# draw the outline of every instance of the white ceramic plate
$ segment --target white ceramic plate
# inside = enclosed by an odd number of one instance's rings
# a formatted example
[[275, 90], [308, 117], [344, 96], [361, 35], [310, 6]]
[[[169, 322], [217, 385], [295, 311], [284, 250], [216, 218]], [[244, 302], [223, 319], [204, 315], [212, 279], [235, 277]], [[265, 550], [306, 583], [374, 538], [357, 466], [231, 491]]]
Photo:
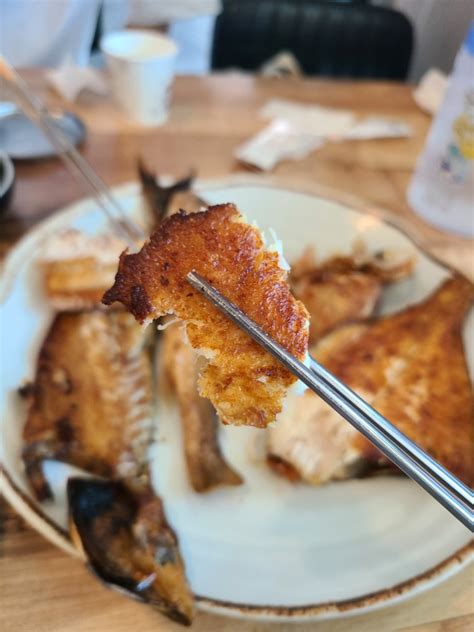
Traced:
[[[193, 492], [188, 484], [181, 444], [178, 410], [160, 403], [156, 415], [160, 439], [152, 449], [154, 483], [164, 499], [168, 517], [178, 532], [190, 582], [201, 608], [224, 614], [270, 619], [332, 618], [370, 610], [419, 593], [459, 570], [472, 556], [469, 532], [412, 482], [403, 478], [380, 478], [337, 483], [318, 488], [291, 484], [271, 473], [249, 447], [260, 430], [226, 427], [222, 429], [222, 444], [229, 461], [243, 474], [246, 482], [240, 488], [220, 489], [202, 496]], [[56, 493], [56, 501], [38, 506], [30, 495], [20, 461], [21, 431], [25, 412], [16, 395], [17, 386], [34, 375], [36, 356], [52, 315], [42, 295], [35, 261], [44, 240], [54, 232], [72, 226], [93, 233], [104, 228], [106, 222], [92, 200], [85, 200], [57, 214], [27, 235], [9, 255], [2, 280], [0, 318], [2, 355], [0, 385], [2, 489], [9, 501], [38, 531], [69, 552], [75, 553], [67, 537], [64, 483], [70, 467], [52, 462], [46, 464], [47, 474]], [[350, 250], [353, 239], [362, 238], [372, 249], [391, 248], [418, 251], [415, 277], [385, 290], [382, 312], [392, 312], [427, 296], [450, 272], [421, 252], [403, 233], [380, 220], [315, 196], [274, 187], [229, 183], [200, 185], [200, 194], [211, 203], [232, 201], [262, 228], [272, 227], [283, 240], [286, 256], [291, 262], [309, 242], [315, 245], [320, 256]], [[125, 210], [138, 219], [142, 208], [137, 185], [128, 185], [115, 191]], [[464, 331], [470, 369], [474, 370], [474, 321], [472, 313]]]

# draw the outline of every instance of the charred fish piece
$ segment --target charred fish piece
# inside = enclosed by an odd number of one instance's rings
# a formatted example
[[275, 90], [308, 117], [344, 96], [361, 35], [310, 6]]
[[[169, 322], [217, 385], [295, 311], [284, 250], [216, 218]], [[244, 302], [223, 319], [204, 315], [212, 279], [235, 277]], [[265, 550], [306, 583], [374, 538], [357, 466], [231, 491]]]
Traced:
[[151, 605], [170, 618], [182, 624], [190, 625], [193, 617], [193, 598], [185, 580], [184, 565], [180, 554], [176, 535], [167, 522], [161, 501], [145, 481], [126, 482], [79, 478], [70, 478], [67, 485], [71, 535], [77, 547], [82, 550], [91, 569], [106, 585], [120, 589], [129, 595]]

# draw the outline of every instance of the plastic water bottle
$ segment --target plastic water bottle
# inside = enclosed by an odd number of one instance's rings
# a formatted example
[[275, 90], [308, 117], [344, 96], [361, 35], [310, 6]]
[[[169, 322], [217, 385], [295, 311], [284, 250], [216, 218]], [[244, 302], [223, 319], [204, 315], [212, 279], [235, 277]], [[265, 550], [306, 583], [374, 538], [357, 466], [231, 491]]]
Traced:
[[419, 159], [412, 181], [408, 190], [408, 200], [413, 209], [426, 220], [443, 229], [469, 237], [474, 237], [474, 22], [472, 22], [468, 35], [457, 56], [442, 105], [432, 124], [424, 150]]

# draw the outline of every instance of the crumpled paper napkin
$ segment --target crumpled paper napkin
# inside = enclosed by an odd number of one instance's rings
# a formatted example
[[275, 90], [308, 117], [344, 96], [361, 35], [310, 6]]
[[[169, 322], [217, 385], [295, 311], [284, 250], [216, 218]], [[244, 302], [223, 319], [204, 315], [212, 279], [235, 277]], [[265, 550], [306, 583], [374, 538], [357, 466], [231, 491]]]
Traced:
[[355, 114], [351, 111], [305, 104], [281, 99], [270, 99], [259, 112], [262, 117], [271, 120], [270, 124], [249, 140], [237, 147], [234, 153], [237, 159], [266, 171], [273, 169], [278, 162], [284, 159], [298, 160], [303, 158], [329, 141], [352, 140], [363, 140], [406, 137], [411, 135], [411, 127], [404, 122], [383, 117], [371, 116], [357, 121]]
[[312, 151], [324, 144], [324, 139], [303, 132], [293, 127], [287, 120], [275, 119], [259, 133], [247, 142], [237, 148], [234, 155], [240, 160], [266, 171], [273, 169], [278, 162], [284, 159], [302, 159]]

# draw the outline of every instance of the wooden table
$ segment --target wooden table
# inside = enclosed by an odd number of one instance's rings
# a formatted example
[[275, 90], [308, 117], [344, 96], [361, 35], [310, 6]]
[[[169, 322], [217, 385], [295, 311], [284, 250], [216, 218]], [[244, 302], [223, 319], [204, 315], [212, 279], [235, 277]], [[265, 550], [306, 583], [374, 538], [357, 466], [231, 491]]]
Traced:
[[[108, 100], [89, 95], [68, 108], [78, 113], [86, 122], [89, 132], [82, 152], [110, 186], [134, 179], [136, 160], [139, 155], [160, 174], [182, 175], [194, 167], [202, 178], [249, 172], [232, 157], [235, 147], [265, 124], [258, 117], [257, 110], [271, 96], [328, 106], [353, 109], [357, 115], [381, 115], [403, 119], [412, 126], [413, 136], [408, 139], [331, 143], [301, 161], [280, 163], [269, 178], [295, 186], [299, 186], [387, 215], [406, 229], [433, 253], [473, 276], [472, 242], [440, 232], [414, 216], [406, 202], [405, 192], [431, 120], [414, 105], [410, 86], [387, 83], [357, 83], [286, 79], [261, 79], [239, 75], [223, 75], [203, 78], [179, 78], [175, 85], [171, 115], [168, 124], [158, 129], [143, 129], [132, 126]], [[166, 632], [181, 629], [147, 608], [127, 600], [97, 584], [80, 563], [67, 557], [27, 527], [3, 505], [0, 511], [0, 598], [0, 630], [64, 632], [137, 630]], [[426, 631], [463, 632], [474, 627], [474, 597], [472, 569], [466, 569], [437, 588], [406, 603], [352, 619], [301, 625], [298, 630], [316, 630], [320, 632], [378, 632], [398, 629]], [[57, 160], [17, 163], [17, 184], [12, 207], [0, 221], [0, 247], [4, 250], [31, 225], [84, 194]], [[264, 632], [294, 630], [293, 626], [245, 622], [199, 614], [194, 629], [200, 631]], [[27, 72], [24, 77], [52, 105], [65, 105], [47, 88], [42, 72]]]

